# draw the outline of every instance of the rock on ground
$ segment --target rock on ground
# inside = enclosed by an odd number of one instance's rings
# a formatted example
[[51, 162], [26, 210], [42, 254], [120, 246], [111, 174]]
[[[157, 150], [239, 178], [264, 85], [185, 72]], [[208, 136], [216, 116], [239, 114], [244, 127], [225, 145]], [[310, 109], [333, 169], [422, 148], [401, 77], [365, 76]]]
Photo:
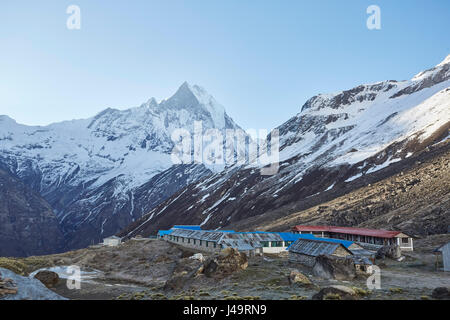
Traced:
[[377, 252], [376, 255], [377, 260], [378, 259], [384, 259], [385, 257], [390, 258], [396, 260], [400, 259], [402, 255], [401, 248], [397, 245], [389, 245], [381, 247]]
[[313, 268], [313, 274], [318, 277], [326, 279], [347, 280], [353, 280], [356, 276], [356, 269], [352, 259], [343, 258], [330, 255], [321, 255], [316, 258], [315, 264]]
[[311, 298], [314, 300], [356, 300], [357, 298], [356, 292], [351, 288], [345, 286], [339, 285], [334, 285], [336, 286], [332, 286], [321, 289], [321, 290]]
[[205, 259], [202, 253], [197, 253], [195, 254], [189, 258], [191, 259], [198, 260], [198, 261], [203, 262], [205, 261]]
[[33, 278], [25, 277], [16, 274], [8, 269], [0, 268], [0, 273], [1, 277], [5, 279], [7, 278], [12, 280], [12, 282], [16, 284], [17, 292], [16, 294], [10, 294], [0, 298], [4, 300], [65, 300], [67, 299], [55, 293], [47, 288], [38, 280]]
[[2, 278], [1, 273], [0, 275], [0, 299], [5, 296], [8, 295], [12, 295], [17, 294], [17, 289], [16, 285], [12, 279], [8, 278]]
[[54, 272], [46, 270], [42, 271], [40, 271], [33, 277], [35, 278], [42, 282], [47, 288], [52, 288], [56, 286], [58, 284], [59, 280], [60, 279], [58, 274]]
[[434, 289], [432, 294], [432, 298], [442, 300], [450, 300], [450, 288], [444, 287], [439, 287]]
[[312, 285], [312, 283], [309, 278], [297, 270], [292, 270], [289, 277], [289, 282], [292, 284], [311, 285]]
[[203, 272], [207, 277], [222, 278], [228, 276], [237, 271], [244, 270], [248, 267], [248, 259], [246, 254], [242, 253], [235, 249], [231, 248], [226, 248], [219, 253], [214, 255], [210, 258], [205, 261], [203, 268]]

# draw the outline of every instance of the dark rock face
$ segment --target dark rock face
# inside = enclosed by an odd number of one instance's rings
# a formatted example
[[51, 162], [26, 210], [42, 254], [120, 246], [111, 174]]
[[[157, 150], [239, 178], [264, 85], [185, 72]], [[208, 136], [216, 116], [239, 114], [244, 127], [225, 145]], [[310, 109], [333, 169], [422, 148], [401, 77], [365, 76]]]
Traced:
[[42, 282], [47, 288], [51, 288], [57, 285], [60, 279], [57, 273], [49, 271], [40, 271], [33, 277], [35, 278]]
[[[67, 249], [76, 249], [85, 247], [94, 243], [99, 243], [104, 238], [115, 234], [137, 220], [144, 214], [174, 194], [180, 189], [200, 178], [208, 175], [212, 172], [203, 165], [175, 165], [151, 178], [149, 181], [135, 189], [119, 196], [115, 193], [121, 182], [119, 177], [113, 179], [96, 189], [83, 192], [63, 207], [64, 219], [60, 222], [67, 241], [66, 245]], [[86, 199], [96, 199], [87, 203]], [[90, 217], [85, 222], [82, 217]]]
[[[129, 190], [119, 194], [116, 190], [121, 189], [123, 182], [121, 176], [116, 177], [95, 188], [91, 187], [96, 181], [83, 181], [76, 183], [79, 167], [74, 168], [70, 176], [61, 177], [59, 185], [42, 187], [45, 183], [40, 167], [30, 161], [25, 166], [21, 165], [19, 179], [32, 188], [36, 193], [41, 192], [42, 197], [48, 202], [53, 210], [58, 213], [57, 217], [60, 227], [65, 239], [65, 250], [84, 248], [89, 245], [101, 242], [103, 238], [113, 235], [138, 219], [145, 213], [181, 189], [196, 180], [213, 173], [202, 164], [183, 165], [175, 165], [151, 178], [147, 182], [133, 190]], [[18, 164], [12, 159], [2, 158], [0, 154], [0, 165], [11, 170], [17, 170]]]
[[315, 264], [313, 268], [313, 274], [318, 277], [326, 279], [347, 280], [353, 280], [356, 276], [356, 269], [352, 260], [352, 259], [343, 258], [330, 255], [321, 255], [316, 258]]
[[384, 246], [379, 249], [376, 254], [376, 258], [379, 259], [384, 259], [385, 257], [393, 259], [395, 259], [395, 260], [400, 258], [402, 254], [401, 249], [398, 245], [387, 245], [389, 246]]
[[417, 76], [425, 75], [429, 72], [431, 76], [426, 77], [421, 81], [418, 82], [399, 91], [394, 95], [390, 98], [397, 98], [403, 95], [410, 94], [418, 91], [432, 86], [440, 83], [447, 80], [450, 75], [450, 64], [447, 63], [439, 67], [436, 67], [425, 71]]
[[442, 300], [450, 300], [450, 288], [444, 287], [439, 287], [434, 289], [432, 294], [432, 298]]
[[0, 169], [0, 256], [20, 256], [39, 255], [63, 251], [64, 243], [64, 239], [56, 218], [49, 204], [38, 194], [14, 176], [5, 170]]

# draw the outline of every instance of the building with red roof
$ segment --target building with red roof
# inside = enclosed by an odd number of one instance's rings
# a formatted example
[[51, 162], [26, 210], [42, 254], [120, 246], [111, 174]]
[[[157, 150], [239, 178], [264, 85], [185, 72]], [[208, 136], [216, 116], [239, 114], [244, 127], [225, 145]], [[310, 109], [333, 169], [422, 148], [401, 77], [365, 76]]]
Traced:
[[316, 226], [298, 225], [292, 228], [292, 233], [305, 234], [312, 234], [319, 237], [322, 237], [346, 240], [363, 243], [376, 246], [390, 245], [395, 244], [399, 245], [402, 250], [407, 251], [413, 251], [413, 238], [410, 236], [400, 231], [392, 231], [376, 229], [328, 226]]

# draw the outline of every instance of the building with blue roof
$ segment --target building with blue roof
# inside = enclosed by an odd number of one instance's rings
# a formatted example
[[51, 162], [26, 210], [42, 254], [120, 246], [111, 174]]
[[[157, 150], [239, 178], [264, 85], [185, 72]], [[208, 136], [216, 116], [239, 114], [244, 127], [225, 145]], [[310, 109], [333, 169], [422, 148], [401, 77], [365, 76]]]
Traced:
[[200, 226], [184, 225], [175, 225], [171, 230], [160, 230], [158, 233], [158, 237], [166, 239], [165, 235], [169, 236], [174, 230], [199, 231], [214, 234], [227, 234], [229, 239], [252, 241], [254, 243], [258, 243], [261, 245], [263, 253], [277, 254], [282, 253], [286, 253], [288, 249], [293, 243], [299, 239], [306, 239], [314, 241], [325, 241], [334, 244], [339, 244], [351, 251], [357, 251], [362, 252], [363, 248], [354, 242], [347, 240], [319, 238], [312, 234], [297, 234], [289, 232], [273, 232], [261, 231], [241, 232], [237, 232], [233, 230], [202, 230]]
[[171, 230], [159, 230], [158, 233], [158, 238], [162, 238], [165, 236], [163, 235], [168, 235], [172, 233], [173, 231], [173, 229], [169, 229]]
[[171, 228], [173, 229], [177, 229], [192, 230], [202, 230], [201, 227], [202, 226], [196, 225], [175, 225]]

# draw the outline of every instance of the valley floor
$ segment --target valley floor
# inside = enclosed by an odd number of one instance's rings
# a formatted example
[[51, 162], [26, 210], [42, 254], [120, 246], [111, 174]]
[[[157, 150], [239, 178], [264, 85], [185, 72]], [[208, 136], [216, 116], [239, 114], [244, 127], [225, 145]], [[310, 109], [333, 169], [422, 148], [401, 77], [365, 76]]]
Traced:
[[[381, 267], [381, 290], [369, 291], [366, 286], [366, 279], [363, 275], [351, 282], [325, 280], [314, 277], [310, 269], [288, 261], [287, 256], [275, 256], [253, 257], [249, 259], [248, 268], [224, 278], [209, 278], [204, 275], [190, 278], [189, 273], [198, 269], [200, 262], [189, 258], [194, 253], [160, 240], [130, 240], [117, 247], [95, 247], [54, 255], [21, 259], [12, 259], [0, 258], [0, 266], [27, 275], [38, 269], [60, 266], [78, 265], [83, 271], [93, 272], [89, 278], [82, 280], [81, 289], [69, 290], [63, 278], [52, 290], [64, 297], [71, 299], [152, 299], [196, 299], [200, 300], [219, 299], [231, 300], [236, 299], [311, 299], [321, 288], [338, 284], [359, 289], [361, 299], [377, 300], [382, 299], [431, 299], [432, 290], [437, 287], [450, 287], [450, 273], [436, 270], [433, 250], [441, 244], [450, 241], [450, 234], [427, 237], [416, 241], [416, 251], [404, 254], [407, 258], [402, 262], [387, 260], [377, 261], [377, 265]], [[295, 268], [309, 277], [314, 285], [306, 286], [288, 283], [289, 274]]]

